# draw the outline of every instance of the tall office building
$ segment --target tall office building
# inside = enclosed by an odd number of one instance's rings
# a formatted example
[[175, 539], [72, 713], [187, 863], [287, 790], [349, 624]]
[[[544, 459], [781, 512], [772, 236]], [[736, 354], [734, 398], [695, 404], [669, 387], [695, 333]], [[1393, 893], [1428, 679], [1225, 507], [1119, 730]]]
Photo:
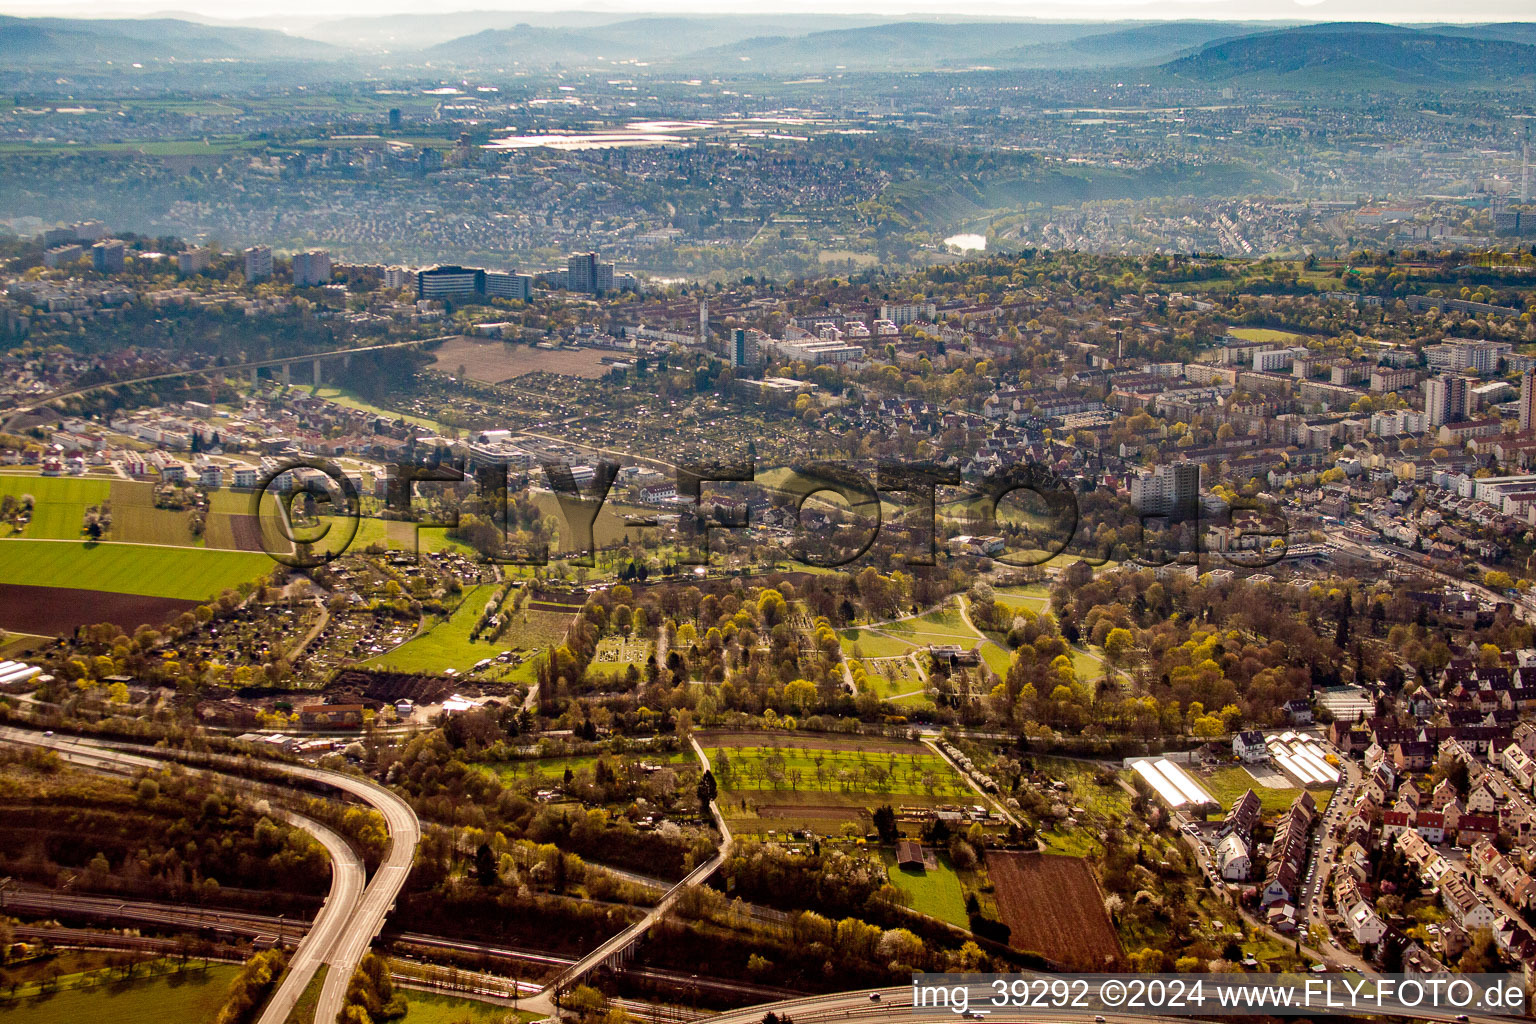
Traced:
[[1182, 519], [1194, 518], [1198, 512], [1199, 500], [1200, 464], [1191, 460], [1158, 466], [1150, 472], [1138, 475], [1131, 481], [1131, 499], [1133, 507], [1141, 514]]
[[212, 250], [208, 247], [196, 247], [184, 250], [177, 254], [178, 271], [184, 276], [200, 273], [207, 271], [211, 267]]
[[489, 298], [503, 298], [514, 300], [529, 301], [532, 297], [532, 275], [507, 272], [487, 271], [484, 276], [484, 294]]
[[759, 346], [755, 333], [745, 328], [736, 328], [731, 331], [730, 360], [732, 367], [753, 367], [759, 363]]
[[273, 271], [273, 259], [271, 247], [264, 245], [257, 245], [244, 250], [244, 272], [247, 283], [254, 283], [271, 278]]
[[569, 254], [567, 265], [567, 286], [570, 291], [589, 293], [595, 291], [597, 254], [593, 252]]
[[1528, 370], [1522, 374], [1519, 401], [1519, 428], [1522, 432], [1530, 430], [1536, 426], [1536, 371]]
[[1453, 375], [1441, 375], [1425, 380], [1425, 403], [1426, 425], [1428, 429], [1436, 429], [1447, 423], [1465, 417], [1468, 407], [1468, 383], [1466, 378]]
[[297, 287], [308, 287], [328, 284], [331, 280], [331, 261], [328, 253], [322, 250], [313, 250], [308, 252], [294, 254], [292, 260], [293, 284]]
[[468, 268], [456, 265], [440, 265], [419, 270], [416, 277], [418, 299], [464, 298], [485, 294], [486, 286], [485, 282], [486, 272], [479, 268]]
[[418, 299], [451, 299], [502, 298], [527, 301], [531, 299], [533, 279], [531, 275], [508, 272], [488, 271], [484, 269], [454, 265], [439, 265], [419, 270], [414, 276]]
[[98, 242], [92, 246], [93, 268], [102, 273], [121, 273], [126, 267], [126, 245], [122, 240], [110, 239]]
[[602, 262], [596, 252], [570, 253], [567, 263], [566, 285], [569, 291], [591, 294], [611, 292], [614, 287], [614, 264]]

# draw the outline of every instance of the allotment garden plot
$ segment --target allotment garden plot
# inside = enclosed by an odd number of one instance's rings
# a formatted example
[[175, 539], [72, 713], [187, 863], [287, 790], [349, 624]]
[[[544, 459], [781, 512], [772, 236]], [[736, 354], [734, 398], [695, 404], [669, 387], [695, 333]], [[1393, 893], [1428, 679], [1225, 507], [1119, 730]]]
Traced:
[[606, 636], [599, 641], [589, 668], [594, 671], [606, 674], [616, 674], [626, 672], [631, 666], [642, 673], [654, 650], [654, 644], [651, 640], [617, 636]]
[[698, 738], [709, 757], [721, 792], [720, 806], [735, 831], [746, 833], [807, 829], [831, 835], [851, 828], [863, 834], [871, 828], [871, 812], [880, 805], [924, 807], [975, 803], [974, 793], [941, 756], [920, 743], [902, 740], [793, 733], [703, 733]]

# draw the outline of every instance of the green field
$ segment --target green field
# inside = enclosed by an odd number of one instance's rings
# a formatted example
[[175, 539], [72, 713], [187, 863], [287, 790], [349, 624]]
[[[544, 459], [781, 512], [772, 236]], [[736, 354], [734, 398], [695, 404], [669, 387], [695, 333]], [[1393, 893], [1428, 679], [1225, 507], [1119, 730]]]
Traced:
[[142, 505], [120, 505], [114, 502], [112, 509], [112, 524], [107, 536], [113, 542], [141, 544], [197, 546], [201, 540], [192, 534], [189, 514], [185, 512]]
[[269, 573], [277, 565], [265, 553], [258, 553], [106, 543], [17, 540], [0, 543], [0, 583], [91, 590], [200, 601]]
[[[346, 518], [338, 516], [320, 516], [318, 526], [294, 528], [294, 536], [301, 538], [313, 537], [324, 526], [327, 531], [315, 546], [316, 551], [359, 554], [373, 544], [387, 546], [387, 528], [390, 524], [381, 519], [363, 517], [357, 520], [355, 532]], [[281, 538], [281, 526], [274, 524], [277, 538]]]
[[516, 1011], [507, 1006], [438, 994], [410, 990], [405, 993], [408, 1006], [406, 1015], [396, 1019], [393, 1024], [515, 1024], [525, 1024], [530, 1021], [542, 1019], [544, 1015], [520, 1010]]
[[915, 649], [915, 644], [868, 629], [842, 630], [839, 635], [844, 652], [849, 656], [854, 656], [854, 647], [858, 648], [859, 654], [865, 657], [890, 657], [904, 655]]
[[1085, 682], [1099, 679], [1105, 674], [1106, 668], [1102, 658], [1098, 655], [1073, 646], [1071, 653], [1074, 671], [1078, 679]]
[[[1250, 787], [1260, 799], [1263, 812], [1266, 816], [1281, 813], [1288, 809], [1300, 794], [1302, 790], [1295, 788], [1271, 788], [1260, 785], [1242, 766], [1233, 766], [1214, 769], [1208, 773], [1196, 772], [1192, 775], [1220, 804], [1223, 810], [1229, 809]], [[1311, 790], [1319, 810], [1325, 809], [1332, 797], [1333, 790]]]
[[994, 643], [982, 644], [981, 651], [983, 660], [990, 669], [1000, 677], [1006, 678], [1012, 662], [1012, 653]]
[[[407, 1003], [407, 1012], [403, 1017], [395, 1018], [396, 1024], [513, 1024], [525, 1024], [542, 1016], [496, 1004], [410, 989], [403, 992]], [[315, 1024], [314, 1015], [327, 967], [322, 965], [289, 1015], [286, 1024]], [[205, 1024], [201, 1021], [175, 1018], [175, 1024]]]
[[[446, 550], [452, 550], [473, 557], [478, 557], [478, 553], [471, 545], [450, 536], [446, 529], [420, 526], [412, 522], [393, 520], [365, 520], [364, 524], [375, 522], [382, 524], [384, 537], [388, 547], [392, 549], [422, 553], [436, 553]], [[509, 566], [507, 572], [512, 573], [517, 568]], [[363, 536], [360, 529], [359, 538]]]
[[[562, 642], [572, 617], [558, 613], [522, 610], [512, 612], [510, 600], [502, 606], [502, 614], [511, 616], [511, 621], [499, 639], [493, 642], [485, 640], [470, 641], [469, 634], [497, 589], [494, 585], [483, 584], [467, 591], [462, 601], [448, 618], [436, 620], [420, 635], [370, 661], [368, 665], [409, 672], [439, 673], [450, 668], [466, 673], [482, 660], [509, 650], [539, 650]], [[493, 671], [498, 679], [517, 682], [532, 682], [533, 658], [516, 667], [497, 666]]]
[[12, 1024], [78, 1024], [83, 1021], [100, 1021], [115, 1024], [212, 1024], [238, 968], [232, 965], [215, 964], [202, 971], [193, 970], [184, 974], [139, 981], [109, 984], [83, 989], [68, 988], [76, 979], [70, 976], [60, 979], [61, 990], [48, 995], [0, 999], [0, 1019]]
[[967, 646], [980, 635], [967, 624], [958, 609], [946, 608], [913, 618], [906, 618], [879, 628], [919, 644], [962, 642]]
[[922, 871], [903, 869], [897, 866], [894, 851], [881, 850], [891, 884], [908, 896], [908, 905], [913, 910], [964, 928], [969, 928], [969, 920], [965, 910], [964, 892], [959, 878], [946, 857], [939, 856], [937, 869]]
[[915, 804], [958, 799], [971, 792], [945, 760], [924, 746], [913, 743], [902, 751], [813, 748], [794, 746], [714, 746], [706, 749], [721, 789], [742, 794], [773, 794], [774, 800], [801, 794], [810, 803], [821, 801], [861, 806], [905, 800]]
[[[539, 777], [546, 779], [561, 779], [568, 768], [574, 774], [592, 771], [599, 756], [594, 754], [495, 762], [483, 762], [482, 766], [493, 771], [504, 780]], [[609, 765], [615, 769], [626, 760], [682, 766], [697, 766], [697, 761], [690, 751], [655, 751], [636, 750], [623, 755], [609, 754], [602, 755]]]
[[1102, 771], [1108, 770], [1118, 779], [1125, 775], [1104, 764], [1074, 759], [1042, 756], [1036, 759], [1036, 768], [1054, 781], [1059, 781], [1068, 787], [1065, 793], [1052, 787], [1044, 793], [1053, 801], [1059, 800], [1072, 808], [1078, 824], [1072, 826], [1062, 822], [1048, 829], [1042, 827], [1040, 837], [1047, 853], [1091, 857], [1102, 853], [1101, 837], [1107, 828], [1123, 826], [1131, 812], [1131, 796], [1115, 782], [1100, 786], [1098, 779]]
[[1229, 329], [1227, 333], [1240, 339], [1248, 341], [1294, 343], [1304, 344], [1309, 339], [1306, 335], [1280, 330], [1265, 328], [1238, 327]]
[[[88, 505], [99, 504], [109, 498], [111, 485], [108, 480], [76, 477], [45, 477], [5, 474], [0, 476], [0, 495], [31, 495], [35, 502], [31, 521], [21, 533], [21, 537], [73, 539], [82, 536], [84, 512]], [[0, 536], [10, 536], [10, 529], [0, 529]]]
[[1075, 759], [1042, 757], [1036, 759], [1036, 768], [1068, 786], [1072, 804], [1084, 807], [1090, 815], [1095, 815], [1105, 823], [1112, 824], [1122, 822], [1130, 813], [1131, 796], [1116, 784], [1100, 785], [1097, 780], [1100, 773], [1107, 766]]
[[866, 659], [863, 663], [866, 681], [873, 692], [882, 699], [902, 697], [916, 692], [926, 700], [922, 693], [927, 683], [921, 672], [908, 659], [876, 661]]
[[460, 604], [447, 619], [438, 620], [420, 635], [368, 662], [370, 666], [387, 668], [399, 671], [437, 674], [450, 667], [464, 673], [481, 660], [499, 654], [505, 645], [470, 640], [469, 633], [484, 612], [485, 605], [494, 595], [496, 588], [491, 585], [480, 585], [466, 591]]
[[1026, 608], [1039, 614], [1048, 611], [1050, 607], [1049, 589], [1043, 585], [1000, 589], [995, 592], [996, 601], [1016, 610]]
[[944, 759], [920, 744], [880, 741], [862, 749], [857, 746], [821, 745], [819, 740], [796, 744], [788, 738], [778, 747], [743, 744], [748, 737], [738, 734], [727, 737], [735, 742], [724, 743], [709, 737], [701, 737], [722, 794], [721, 811], [744, 832], [807, 827], [828, 832], [850, 822], [861, 822], [871, 809], [880, 805], [928, 805], [968, 800], [971, 791]]

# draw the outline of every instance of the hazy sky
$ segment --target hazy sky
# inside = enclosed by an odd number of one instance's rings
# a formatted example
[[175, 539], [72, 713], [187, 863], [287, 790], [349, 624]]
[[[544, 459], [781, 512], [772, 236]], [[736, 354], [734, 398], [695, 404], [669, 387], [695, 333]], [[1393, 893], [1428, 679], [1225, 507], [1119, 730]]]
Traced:
[[28, 16], [94, 17], [137, 17], [190, 12], [201, 18], [249, 21], [280, 27], [294, 27], [338, 17], [476, 10], [515, 11], [609, 11], [630, 15], [654, 12], [773, 13], [846, 13], [889, 17], [906, 15], [963, 16], [975, 18], [1120, 19], [1179, 19], [1436, 22], [1485, 22], [1536, 19], [1536, 5], [1530, 0], [1484, 0], [1475, 4], [1454, 4], [1441, 0], [992, 0], [749, 0], [733, 3], [716, 0], [541, 0], [463, 0], [453, 3], [413, 0], [246, 0], [235, 15], [225, 0], [0, 0], [0, 13]]

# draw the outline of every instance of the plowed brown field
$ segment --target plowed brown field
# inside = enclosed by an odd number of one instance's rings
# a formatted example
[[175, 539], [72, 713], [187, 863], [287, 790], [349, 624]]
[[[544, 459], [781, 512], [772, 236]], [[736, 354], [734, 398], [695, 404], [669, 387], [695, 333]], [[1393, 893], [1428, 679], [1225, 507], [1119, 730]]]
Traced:
[[1067, 968], [1083, 971], [1101, 970], [1119, 962], [1122, 952], [1117, 935], [1104, 907], [1102, 894], [1088, 862], [1080, 858], [1034, 853], [988, 851], [987, 864], [1001, 918], [1011, 929], [1009, 944], [1018, 949], [1035, 952]]

